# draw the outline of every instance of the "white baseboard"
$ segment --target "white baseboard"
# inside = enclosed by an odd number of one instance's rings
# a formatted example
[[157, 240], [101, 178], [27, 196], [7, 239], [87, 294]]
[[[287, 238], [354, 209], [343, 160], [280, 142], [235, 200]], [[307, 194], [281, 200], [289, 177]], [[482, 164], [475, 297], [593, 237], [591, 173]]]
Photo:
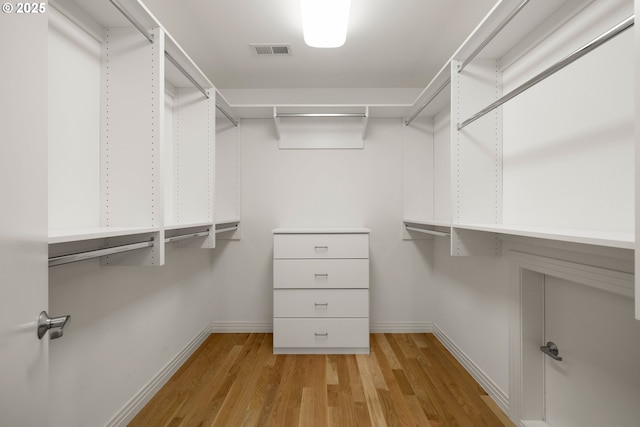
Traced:
[[273, 324], [271, 320], [266, 322], [256, 321], [211, 321], [211, 333], [269, 333], [273, 332]]
[[106, 424], [106, 427], [115, 427], [126, 426], [160, 389], [206, 339], [211, 334], [211, 328], [208, 324], [196, 337], [189, 342], [185, 348], [181, 351], [148, 383]]
[[433, 333], [446, 348], [483, 388], [505, 413], [509, 414], [509, 397], [489, 376], [466, 355], [434, 322], [433, 327]]
[[[254, 321], [213, 321], [211, 324], [211, 333], [269, 333], [273, 332], [273, 325], [271, 321], [264, 322]], [[428, 333], [432, 332], [432, 322], [370, 322], [370, 333], [419, 333], [421, 332]]]
[[380, 322], [370, 322], [370, 332], [373, 333], [432, 333], [433, 323], [425, 321], [423, 322], [397, 321], [382, 321]]

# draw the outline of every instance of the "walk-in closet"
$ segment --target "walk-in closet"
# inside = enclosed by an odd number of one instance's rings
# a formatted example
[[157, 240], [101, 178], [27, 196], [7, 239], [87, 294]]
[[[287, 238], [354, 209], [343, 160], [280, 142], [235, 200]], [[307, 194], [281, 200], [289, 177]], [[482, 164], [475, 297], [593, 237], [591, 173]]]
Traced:
[[[3, 205], [0, 215], [0, 426], [217, 426], [634, 427], [640, 423], [640, 289], [636, 279], [640, 152], [640, 30], [633, 24], [640, 0], [274, 0], [269, 2], [225, 0], [56, 0], [28, 3], [5, 1], [0, 14], [1, 87], [0, 172]], [[324, 26], [344, 33], [318, 38], [307, 30]]]

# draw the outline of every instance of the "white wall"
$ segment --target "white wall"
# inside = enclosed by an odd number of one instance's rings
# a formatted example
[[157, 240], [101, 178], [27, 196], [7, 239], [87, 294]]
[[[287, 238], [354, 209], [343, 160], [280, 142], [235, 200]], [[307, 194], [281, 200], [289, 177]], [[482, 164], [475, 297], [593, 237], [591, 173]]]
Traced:
[[436, 238], [434, 246], [434, 288], [433, 299], [437, 302], [433, 320], [435, 325], [477, 365], [505, 395], [509, 394], [509, 273], [509, 261], [502, 257], [468, 256], [454, 257], [450, 256], [450, 240], [443, 238]]
[[[634, 102], [632, 89], [634, 85], [633, 42], [633, 30], [628, 30], [507, 103], [503, 108], [503, 219], [503, 223], [631, 232], [634, 228]], [[596, 1], [559, 32], [554, 34], [504, 72], [504, 93], [533, 75], [620, 22], [633, 13], [633, 3], [627, 0]]]
[[49, 312], [57, 315], [71, 314], [71, 323], [65, 327], [64, 336], [50, 343], [50, 427], [93, 426], [104, 425], [195, 337], [210, 325], [212, 299], [214, 288], [211, 278], [211, 251], [202, 249], [171, 249], [167, 246], [166, 265], [161, 267], [100, 267], [98, 259], [49, 268]]
[[412, 327], [424, 328], [432, 319], [431, 283], [427, 279], [430, 275], [430, 243], [402, 242], [401, 237], [402, 205], [402, 125], [400, 119], [371, 119], [363, 150], [279, 150], [272, 120], [245, 120], [241, 122], [242, 170], [242, 241], [219, 241], [214, 258], [213, 281], [216, 285], [215, 303], [211, 312], [217, 330], [270, 330], [272, 319], [272, 229], [279, 227], [367, 227], [372, 229], [370, 250], [371, 270], [371, 323], [373, 328]]

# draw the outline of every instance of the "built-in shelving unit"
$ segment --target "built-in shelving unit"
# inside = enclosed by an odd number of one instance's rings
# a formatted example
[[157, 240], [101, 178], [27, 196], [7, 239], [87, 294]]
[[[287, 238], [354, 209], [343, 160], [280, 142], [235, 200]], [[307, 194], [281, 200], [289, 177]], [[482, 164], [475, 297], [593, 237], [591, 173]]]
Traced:
[[[180, 234], [214, 226], [215, 90], [212, 84], [142, 3], [137, 0], [102, 1], [76, 0], [50, 1], [49, 26], [49, 220], [50, 255], [61, 256], [91, 249], [94, 255], [99, 253], [102, 265], [164, 265], [165, 232]], [[114, 245], [131, 244], [142, 237], [155, 243], [144, 247], [136, 242], [135, 250], [114, 252], [109, 249]], [[197, 247], [215, 247], [215, 232], [204, 238], [192, 240]]]
[[241, 195], [240, 186], [241, 180], [240, 169], [241, 152], [240, 139], [241, 123], [237, 116], [237, 112], [220, 93], [217, 93], [216, 100], [217, 111], [221, 113], [216, 116], [216, 143], [215, 190], [216, 196], [215, 229], [218, 240], [238, 240], [241, 236], [240, 220], [241, 216]]
[[[619, 1], [607, 3], [575, 0], [539, 2], [518, 0], [504, 0], [498, 3], [422, 93], [407, 119], [404, 143], [405, 163], [404, 202], [405, 226], [409, 222], [431, 229], [438, 225], [451, 227], [451, 255], [495, 255], [500, 253], [499, 235], [512, 235], [629, 249], [634, 249], [633, 195], [633, 100], [627, 88], [633, 84], [633, 65], [627, 53], [633, 49], [632, 33], [624, 30], [632, 25], [632, 2]], [[418, 238], [415, 233], [405, 234], [404, 238]]]
[[[187, 230], [198, 228], [212, 228], [214, 222], [215, 136], [216, 92], [211, 83], [192, 61], [183, 66], [176, 58], [188, 57], [169, 35], [165, 35], [165, 166], [165, 230], [184, 230], [187, 235], [196, 235]], [[191, 246], [206, 248], [215, 248], [215, 232], [205, 235], [201, 233], [189, 242]]]

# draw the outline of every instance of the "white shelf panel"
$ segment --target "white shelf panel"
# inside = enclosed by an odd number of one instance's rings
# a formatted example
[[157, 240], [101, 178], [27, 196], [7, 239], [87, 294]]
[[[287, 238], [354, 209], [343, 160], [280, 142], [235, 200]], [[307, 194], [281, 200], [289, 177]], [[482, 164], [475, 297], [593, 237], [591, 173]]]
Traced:
[[50, 244], [71, 242], [103, 238], [124, 236], [148, 233], [156, 232], [160, 231], [158, 227], [100, 227], [96, 228], [87, 228], [73, 229], [51, 230], [49, 231], [48, 242]]
[[230, 219], [220, 220], [216, 220], [215, 225], [225, 224], [234, 223], [238, 223], [240, 222], [240, 218], [232, 218]]
[[420, 219], [422, 220], [408, 219], [403, 219], [404, 224], [405, 223], [409, 223], [422, 225], [427, 226], [450, 227], [452, 226], [452, 223], [449, 221], [430, 219], [431, 220]]
[[366, 228], [302, 228], [296, 229], [278, 228], [273, 230], [272, 229], [273, 234], [367, 234], [371, 233], [371, 230]]
[[453, 224], [452, 227], [462, 229], [491, 232], [495, 233], [552, 240], [568, 242], [603, 246], [626, 249], [635, 249], [635, 237], [633, 232], [613, 232], [594, 230], [588, 230], [546, 227], [496, 224]]
[[190, 228], [201, 227], [214, 226], [213, 222], [198, 222], [194, 223], [189, 223], [173, 224], [169, 224], [165, 225], [164, 229], [167, 230], [176, 230]]
[[275, 106], [279, 112], [294, 112], [298, 113], [311, 112], [340, 113], [350, 112], [355, 113], [363, 112], [369, 106], [369, 118], [399, 118], [406, 117], [414, 106], [411, 104], [367, 104], [357, 105], [345, 104], [325, 105], [321, 104], [315, 105], [303, 104], [305, 105], [275, 104], [267, 105], [263, 104], [249, 105], [229, 105], [229, 110], [237, 115], [241, 118], [273, 118], [273, 110]]

